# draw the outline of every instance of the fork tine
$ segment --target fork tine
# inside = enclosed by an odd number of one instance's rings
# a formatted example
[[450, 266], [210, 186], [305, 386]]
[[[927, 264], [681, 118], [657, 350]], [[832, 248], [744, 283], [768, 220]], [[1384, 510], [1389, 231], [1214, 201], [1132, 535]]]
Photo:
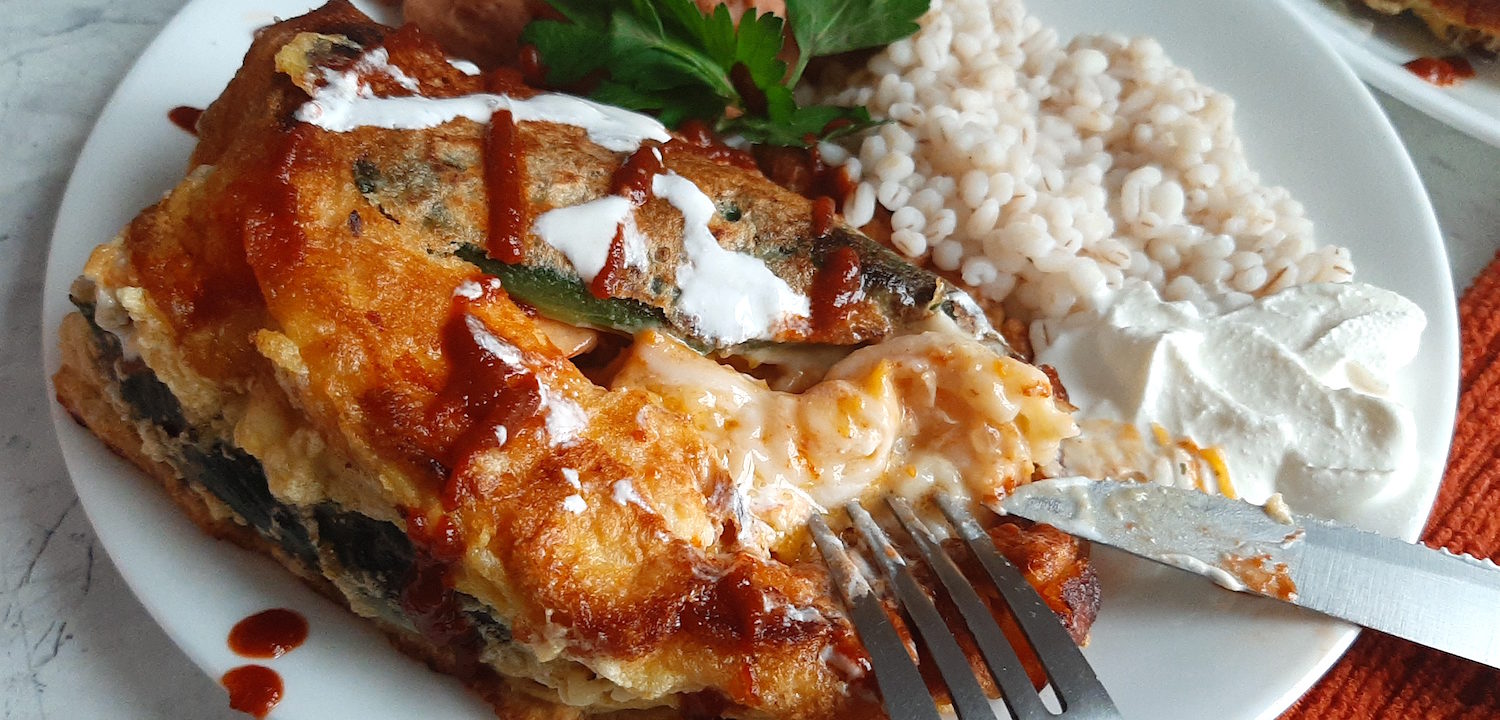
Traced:
[[1038, 594], [1032, 590], [1020, 572], [1003, 557], [969, 511], [955, 498], [939, 492], [936, 499], [943, 512], [965, 540], [1004, 598], [1047, 671], [1049, 678], [1065, 709], [1100, 713], [1113, 712], [1113, 704], [1106, 691], [1070, 636], [1051, 610], [1043, 604]]
[[1002, 698], [1014, 716], [1022, 720], [1050, 717], [1050, 713], [1043, 704], [1011, 643], [1004, 635], [993, 614], [974, 589], [971, 583], [918, 518], [905, 500], [895, 496], [888, 496], [887, 501], [900, 523], [913, 538], [925, 561], [932, 567], [961, 613], [1002, 693]]
[[990, 702], [977, 682], [967, 658], [931, 600], [921, 587], [900, 555], [891, 544], [885, 534], [866, 510], [855, 501], [846, 506], [852, 520], [889, 579], [901, 604], [905, 607], [949, 690], [956, 714], [962, 720], [994, 720], [995, 716]]
[[940, 716], [916, 665], [911, 658], [904, 643], [896, 632], [879, 601], [849, 557], [842, 541], [833, 534], [821, 516], [815, 515], [808, 521], [812, 536], [849, 608], [851, 621], [872, 660], [871, 667], [889, 715], [893, 719], [940, 720]]

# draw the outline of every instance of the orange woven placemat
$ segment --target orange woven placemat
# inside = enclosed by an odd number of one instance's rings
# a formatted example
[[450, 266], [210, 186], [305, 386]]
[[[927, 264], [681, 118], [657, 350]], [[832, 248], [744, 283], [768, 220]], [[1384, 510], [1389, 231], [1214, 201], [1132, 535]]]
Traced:
[[[1497, 256], [1464, 295], [1459, 307], [1462, 350], [1459, 403], [1454, 437], [1444, 481], [1423, 538], [1425, 543], [1480, 557], [1496, 558], [1500, 553], [1500, 260]], [[1379, 632], [1365, 630], [1349, 651], [1281, 720], [1500, 719], [1500, 671], [1449, 656]], [[1494, 622], [1500, 622], [1500, 607], [1495, 608]]]

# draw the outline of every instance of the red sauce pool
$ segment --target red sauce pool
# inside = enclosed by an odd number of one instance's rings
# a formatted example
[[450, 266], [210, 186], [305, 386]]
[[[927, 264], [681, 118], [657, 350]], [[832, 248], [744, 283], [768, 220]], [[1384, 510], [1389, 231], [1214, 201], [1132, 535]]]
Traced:
[[1467, 59], [1461, 56], [1455, 55], [1444, 57], [1421, 57], [1404, 64], [1406, 69], [1426, 81], [1438, 87], [1450, 87], [1475, 76], [1475, 70]]
[[653, 196], [652, 183], [654, 176], [663, 171], [663, 161], [661, 151], [655, 144], [644, 144], [630, 156], [615, 172], [612, 179], [612, 192], [629, 200], [636, 206], [642, 205]]
[[258, 665], [246, 665], [229, 670], [222, 676], [221, 683], [228, 690], [231, 708], [258, 718], [264, 718], [282, 699], [284, 690], [283, 683], [279, 675], [272, 669]]
[[456, 294], [447, 320], [442, 329], [442, 354], [451, 363], [449, 376], [430, 411], [429, 437], [446, 439], [440, 459], [448, 474], [442, 497], [444, 509], [452, 511], [476, 495], [476, 478], [472, 475], [469, 460], [474, 455], [505, 444], [508, 438], [541, 420], [541, 386], [536, 376], [524, 365], [514, 364], [514, 359], [496, 355], [480, 336], [489, 331], [482, 321], [471, 313], [472, 309], [496, 302], [505, 297], [501, 283], [492, 276], [475, 279], [480, 291], [473, 297]]
[[228, 642], [230, 649], [241, 656], [255, 658], [277, 658], [298, 647], [306, 640], [309, 630], [307, 620], [293, 610], [277, 608], [257, 613], [238, 622], [230, 632]]
[[205, 110], [189, 106], [178, 106], [169, 110], [167, 114], [168, 119], [175, 125], [186, 132], [195, 136], [197, 135], [197, 123]]
[[816, 144], [805, 148], [783, 147], [760, 145], [753, 148], [754, 156], [762, 172], [772, 181], [809, 199], [825, 196], [833, 198], [836, 203], [843, 201], [856, 185], [842, 166], [830, 166], [824, 161]]
[[[749, 152], [729, 147], [723, 143], [703, 121], [695, 119], [686, 120], [677, 130], [686, 142], [685, 147], [694, 148], [712, 161], [721, 164], [734, 166], [749, 170], [758, 170], [755, 158]], [[684, 147], [684, 143], [675, 141], [667, 145], [674, 148]]]

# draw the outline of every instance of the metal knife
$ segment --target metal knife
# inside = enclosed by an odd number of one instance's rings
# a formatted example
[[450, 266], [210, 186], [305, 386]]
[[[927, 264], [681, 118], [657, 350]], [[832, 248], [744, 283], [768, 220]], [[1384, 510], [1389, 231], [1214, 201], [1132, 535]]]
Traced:
[[1040, 481], [1020, 486], [999, 503], [1003, 512], [1055, 526], [1065, 532], [1205, 576], [1230, 589], [1269, 596], [1500, 669], [1500, 568], [1490, 561], [1474, 559], [1287, 512], [1277, 497], [1265, 506], [1157, 484], [1072, 477]]

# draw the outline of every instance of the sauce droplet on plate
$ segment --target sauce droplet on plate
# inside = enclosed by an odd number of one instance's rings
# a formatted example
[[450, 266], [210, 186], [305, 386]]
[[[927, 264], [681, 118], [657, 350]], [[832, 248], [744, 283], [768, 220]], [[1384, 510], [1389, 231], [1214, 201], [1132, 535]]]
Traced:
[[1475, 76], [1475, 70], [1469, 61], [1462, 56], [1454, 55], [1445, 57], [1420, 57], [1404, 64], [1403, 67], [1427, 82], [1439, 87], [1450, 87]]
[[283, 695], [283, 684], [279, 675], [273, 670], [267, 667], [258, 665], [245, 665], [230, 670], [222, 676], [221, 682], [229, 694], [230, 708], [262, 719], [279, 703]]
[[308, 623], [300, 614], [291, 610], [278, 608], [264, 611], [248, 617], [237, 623], [229, 634], [228, 643], [231, 650], [244, 657], [261, 658], [276, 658], [300, 646], [308, 637]]

